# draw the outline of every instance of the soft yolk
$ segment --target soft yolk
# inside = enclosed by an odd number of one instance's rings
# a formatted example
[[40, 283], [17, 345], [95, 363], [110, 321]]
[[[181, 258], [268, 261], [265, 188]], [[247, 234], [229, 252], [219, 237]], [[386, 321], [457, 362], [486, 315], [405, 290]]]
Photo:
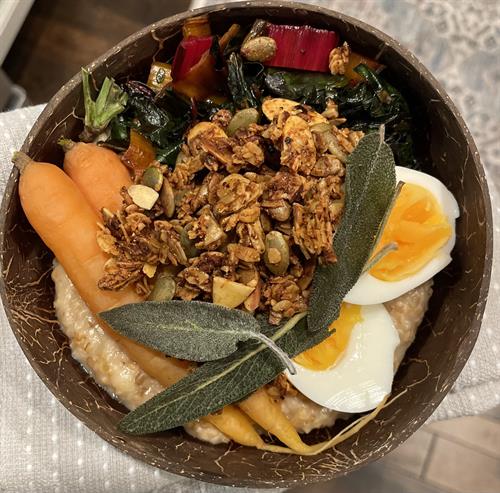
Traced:
[[361, 314], [361, 306], [343, 303], [340, 310], [339, 318], [330, 325], [329, 330], [335, 332], [319, 344], [300, 354], [294, 358], [295, 362], [304, 367], [313, 370], [321, 371], [329, 368], [336, 363], [346, 348], [352, 331], [355, 325], [363, 320]]
[[376, 248], [374, 255], [387, 245], [392, 243], [396, 245], [397, 249], [388, 253], [369, 270], [370, 274], [378, 279], [386, 281], [398, 281], [406, 278], [417, 272], [436, 256], [439, 250], [446, 244], [452, 233], [452, 229], [437, 200], [427, 189], [415, 184], [405, 183], [402, 188], [388, 219]]

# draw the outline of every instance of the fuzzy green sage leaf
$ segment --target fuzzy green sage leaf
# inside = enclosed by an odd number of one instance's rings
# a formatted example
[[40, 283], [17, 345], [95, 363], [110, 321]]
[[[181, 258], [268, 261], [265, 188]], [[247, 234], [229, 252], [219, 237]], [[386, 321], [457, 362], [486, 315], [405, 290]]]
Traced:
[[[284, 370], [284, 365], [267, 346], [257, 341], [252, 340], [243, 343], [238, 351], [223, 359], [206, 363], [172, 386], [154, 397], [127, 415], [119, 424], [120, 429], [131, 434], [144, 434], [162, 431], [173, 428], [216, 411], [228, 404], [241, 400], [253, 391], [271, 381]], [[279, 328], [267, 324], [264, 319], [260, 318], [261, 330], [283, 350], [292, 357], [319, 343], [332, 333], [326, 330], [312, 334], [307, 331], [305, 313], [294, 316]]]
[[100, 317], [106, 321], [114, 330], [127, 337], [171, 356], [192, 361], [203, 362], [224, 358], [237, 350], [237, 343], [251, 339], [257, 339], [272, 350], [291, 372], [295, 374], [295, 369], [287, 355], [264, 334], [260, 332], [260, 326], [255, 317], [244, 311], [232, 309], [206, 302], [173, 300], [173, 301], [156, 302], [150, 301], [125, 305], [100, 313]]
[[373, 132], [362, 138], [346, 162], [346, 179], [345, 183], [346, 199], [342, 220], [334, 238], [334, 250], [338, 259], [336, 263], [318, 267], [315, 273], [309, 306], [308, 329], [313, 332], [327, 327], [338, 318], [341, 303], [345, 296], [357, 281], [369, 259], [396, 191], [395, 163], [391, 149], [384, 141], [384, 130], [383, 125], [379, 132]]

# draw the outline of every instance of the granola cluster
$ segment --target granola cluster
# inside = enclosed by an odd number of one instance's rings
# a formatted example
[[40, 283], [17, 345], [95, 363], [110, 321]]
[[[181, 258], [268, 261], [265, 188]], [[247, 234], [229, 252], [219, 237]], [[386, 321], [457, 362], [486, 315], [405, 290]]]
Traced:
[[98, 286], [103, 289], [118, 290], [132, 283], [138, 292], [148, 296], [160, 277], [166, 274], [175, 280], [175, 290], [170, 296], [186, 300], [199, 299], [266, 313], [273, 325], [306, 309], [310, 286], [317, 263], [333, 263], [336, 259], [332, 246], [334, 234], [342, 212], [344, 197], [343, 186], [346, 160], [363, 134], [336, 127], [346, 121], [339, 117], [337, 106], [331, 100], [322, 115], [307, 106], [285, 99], [275, 98], [263, 101], [262, 112], [269, 122], [262, 125], [251, 123], [229, 136], [226, 130], [232, 116], [226, 109], [216, 113], [210, 122], [199, 122], [189, 130], [173, 171], [154, 162], [161, 179], [158, 199], [149, 210], [138, 206], [126, 189], [122, 191], [124, 201], [122, 209], [114, 213], [103, 209], [103, 223], [98, 236], [98, 244], [110, 257]]

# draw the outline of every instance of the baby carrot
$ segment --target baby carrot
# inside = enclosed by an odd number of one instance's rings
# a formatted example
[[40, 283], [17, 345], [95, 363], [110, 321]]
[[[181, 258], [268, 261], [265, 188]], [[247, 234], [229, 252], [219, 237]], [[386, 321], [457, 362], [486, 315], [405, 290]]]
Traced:
[[275, 436], [282, 442], [289, 446], [293, 450], [300, 453], [306, 453], [310, 452], [310, 447], [302, 441], [299, 435], [289, 420], [283, 413], [280, 407], [267, 393], [265, 389], [261, 388], [256, 391], [247, 398], [238, 404], [240, 408], [258, 424], [268, 432]]
[[66, 139], [61, 139], [59, 143], [65, 151], [64, 164], [64, 170], [76, 184], [93, 208], [98, 211], [104, 207], [113, 212], [122, 207], [122, 198], [119, 192], [124, 187], [128, 188], [132, 183], [129, 172], [116, 153], [109, 149], [90, 143], [76, 142]]
[[96, 241], [99, 218], [82, 194], [79, 188], [63, 170], [52, 164], [35, 162], [23, 153], [16, 153], [13, 160], [21, 173], [19, 184], [19, 193], [23, 209], [31, 225], [60, 262], [83, 299], [94, 314], [123, 304], [141, 301], [140, 296], [130, 287], [117, 292], [100, 290], [97, 284], [104, 271], [104, 265], [108, 258], [101, 250]]

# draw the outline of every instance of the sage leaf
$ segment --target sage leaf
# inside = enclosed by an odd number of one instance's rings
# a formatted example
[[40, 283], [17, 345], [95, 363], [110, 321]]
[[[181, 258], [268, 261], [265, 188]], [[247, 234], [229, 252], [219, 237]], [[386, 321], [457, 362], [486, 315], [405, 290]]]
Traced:
[[[206, 363], [178, 382], [128, 414], [119, 424], [120, 429], [131, 434], [145, 434], [167, 430], [214, 412], [231, 403], [241, 400], [258, 388], [268, 383], [284, 370], [284, 365], [267, 346], [257, 341], [251, 340], [242, 344], [237, 352], [223, 359]], [[331, 333], [326, 330], [312, 334], [307, 330], [305, 313], [293, 317], [280, 327], [270, 326], [264, 319], [259, 317], [262, 332], [272, 340], [284, 351], [292, 357], [324, 340]]]
[[239, 342], [251, 339], [257, 339], [272, 349], [290, 371], [295, 374], [295, 369], [286, 354], [264, 334], [260, 333], [260, 325], [252, 315], [241, 310], [230, 309], [208, 302], [173, 300], [175, 301], [155, 302], [151, 301], [124, 305], [101, 313], [100, 315], [113, 329], [126, 337], [171, 356], [198, 362], [210, 361], [226, 357], [235, 351]]
[[396, 192], [396, 182], [394, 157], [390, 148], [384, 141], [384, 130], [382, 125], [379, 132], [370, 133], [362, 138], [346, 162], [346, 179], [345, 183], [346, 197], [345, 207], [340, 225], [334, 236], [334, 250], [338, 260], [334, 264], [319, 266], [315, 273], [309, 305], [308, 329], [313, 332], [329, 326], [339, 315], [340, 306], [343, 299], [359, 278], [372, 252], [390, 205]]

